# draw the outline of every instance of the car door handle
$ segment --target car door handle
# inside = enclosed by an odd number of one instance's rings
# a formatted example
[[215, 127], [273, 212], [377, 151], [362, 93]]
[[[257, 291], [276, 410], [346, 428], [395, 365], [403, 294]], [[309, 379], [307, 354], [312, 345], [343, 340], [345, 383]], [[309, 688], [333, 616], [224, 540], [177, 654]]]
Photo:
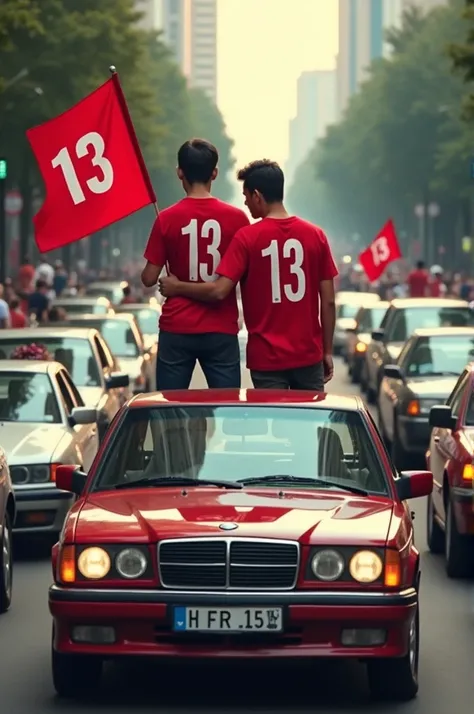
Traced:
[[439, 443], [440, 439], [440, 437], [438, 436], [434, 436], [433, 439], [434, 443]]

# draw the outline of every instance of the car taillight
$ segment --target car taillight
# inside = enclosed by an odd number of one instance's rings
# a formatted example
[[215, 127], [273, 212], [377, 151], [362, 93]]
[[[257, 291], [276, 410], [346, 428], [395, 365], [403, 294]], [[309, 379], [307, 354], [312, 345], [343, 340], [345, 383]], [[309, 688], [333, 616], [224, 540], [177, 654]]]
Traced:
[[387, 550], [385, 554], [384, 581], [384, 585], [387, 587], [399, 587], [401, 583], [401, 561], [399, 552], [394, 550]]
[[71, 583], [75, 582], [76, 576], [76, 561], [75, 546], [71, 545], [67, 545], [60, 548], [57, 570], [57, 576], [59, 581], [63, 583]]
[[462, 477], [464, 483], [472, 484], [474, 477], [474, 465], [472, 464], [465, 464], [463, 468]]

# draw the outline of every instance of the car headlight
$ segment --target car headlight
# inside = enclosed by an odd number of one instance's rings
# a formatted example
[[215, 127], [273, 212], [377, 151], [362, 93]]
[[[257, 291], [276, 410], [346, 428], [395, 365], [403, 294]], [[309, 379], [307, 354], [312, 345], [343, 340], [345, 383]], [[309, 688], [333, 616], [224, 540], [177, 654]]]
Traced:
[[318, 579], [325, 581], [336, 581], [342, 574], [345, 567], [345, 563], [343, 558], [336, 550], [321, 550], [312, 558], [311, 567], [314, 574]]
[[383, 563], [381, 558], [375, 553], [371, 551], [358, 551], [351, 559], [349, 566], [350, 573], [353, 579], [360, 583], [373, 583], [381, 576], [383, 568]]
[[129, 579], [140, 578], [145, 572], [147, 568], [147, 560], [144, 553], [134, 548], [127, 548], [118, 554], [115, 561], [115, 566], [118, 573], [123, 577]]
[[106, 577], [110, 570], [111, 566], [111, 562], [109, 554], [104, 549], [97, 547], [90, 547], [81, 552], [78, 558], [78, 569], [81, 574], [85, 578], [93, 580], [97, 580]]
[[355, 347], [355, 351], [360, 354], [363, 353], [365, 353], [367, 350], [367, 344], [364, 343], [364, 342], [358, 341]]
[[11, 467], [10, 472], [13, 485], [28, 485], [49, 483], [49, 482], [54, 481], [55, 469], [55, 465], [46, 464], [44, 465], [18, 466]]

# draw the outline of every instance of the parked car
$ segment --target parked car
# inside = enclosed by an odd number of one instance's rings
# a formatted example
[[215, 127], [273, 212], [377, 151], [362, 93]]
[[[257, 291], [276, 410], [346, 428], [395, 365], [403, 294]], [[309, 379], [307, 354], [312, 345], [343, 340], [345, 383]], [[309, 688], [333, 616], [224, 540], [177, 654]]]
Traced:
[[143, 337], [145, 349], [152, 349], [158, 341], [159, 324], [159, 320], [162, 311], [160, 305], [155, 301], [152, 303], [136, 303], [117, 306], [116, 311], [119, 314], [123, 313], [132, 314], [136, 319]]
[[413, 525], [407, 499], [430, 494], [433, 478], [430, 472], [395, 473], [374, 423], [360, 398], [274, 390], [188, 390], [134, 397], [120, 413], [108, 433], [100, 455], [88, 476], [68, 465], [57, 472], [57, 487], [78, 495], [53, 554], [54, 583], [49, 592], [49, 605], [53, 618], [52, 663], [54, 685], [60, 696], [75, 696], [100, 685], [103, 659], [146, 656], [174, 659], [194, 657], [213, 660], [230, 657], [266, 659], [332, 657], [363, 659], [367, 664], [370, 687], [374, 696], [409, 701], [418, 690], [420, 556], [413, 542]]
[[114, 314], [111, 301], [104, 297], [78, 297], [62, 298], [63, 297], [53, 300], [52, 306], [64, 309], [68, 315], [85, 314], [92, 314], [101, 315]]
[[349, 377], [350, 375], [352, 383], [360, 383], [362, 368], [364, 364], [368, 346], [370, 343], [372, 330], [378, 328], [390, 304], [391, 303], [382, 300], [371, 305], [362, 306], [358, 310], [354, 319], [354, 327], [347, 330], [346, 346], [344, 350], [347, 358]]
[[17, 512], [14, 530], [21, 533], [45, 533], [57, 535], [62, 527], [65, 515], [74, 501], [72, 494], [54, 487], [58, 465], [81, 463], [85, 471], [89, 470], [97, 452], [99, 443], [97, 424], [98, 418], [96, 409], [84, 406], [84, 402], [66, 369], [59, 362], [28, 360], [0, 360], [0, 441], [7, 456], [17, 507]]
[[109, 346], [118, 364], [120, 371], [128, 375], [132, 392], [136, 394], [155, 390], [156, 381], [157, 344], [152, 345], [149, 349], [145, 348], [143, 337], [135, 317], [127, 312], [110, 316], [84, 315], [71, 317], [67, 322], [72, 326], [88, 326], [97, 329]]
[[346, 352], [347, 330], [355, 329], [355, 317], [359, 309], [363, 305], [370, 305], [380, 301], [379, 295], [375, 293], [355, 292], [351, 292], [341, 291], [336, 294], [336, 321], [333, 345], [334, 353], [343, 355], [346, 360]]
[[106, 297], [114, 306], [118, 306], [123, 298], [123, 289], [128, 286], [128, 281], [97, 281], [89, 284], [86, 291], [88, 296]]
[[[0, 614], [6, 612], [9, 608], [12, 602], [13, 586], [13, 562], [12, 531], [15, 523], [16, 513], [16, 504], [7, 457], [5, 450], [0, 445]], [[2, 423], [0, 420], [0, 439], [2, 432]]]
[[0, 331], [0, 366], [2, 359], [7, 359], [18, 346], [37, 342], [44, 345], [53, 358], [66, 367], [86, 406], [97, 408], [99, 414], [99, 437], [102, 439], [111, 421], [119, 409], [131, 395], [128, 375], [119, 371], [118, 365], [107, 344], [98, 331], [89, 327], [83, 329], [61, 326], [4, 330]]
[[466, 301], [440, 298], [403, 298], [393, 300], [390, 305], [379, 327], [371, 333], [371, 341], [366, 352], [366, 357], [361, 376], [361, 386], [366, 391], [368, 401], [373, 403], [378, 395], [384, 366], [396, 362], [404, 344], [416, 329], [445, 327], [465, 327], [474, 325], [474, 314]]
[[447, 573], [450, 578], [459, 578], [472, 577], [474, 573], [474, 522], [473, 499], [474, 471], [474, 364], [471, 363], [464, 369], [446, 403], [433, 406], [430, 413], [430, 425], [432, 429], [429, 447], [426, 456], [426, 461], [433, 473], [434, 481], [433, 492], [428, 500], [427, 517], [427, 534], [428, 546], [433, 553], [444, 553]]
[[391, 450], [393, 460], [398, 469], [408, 468], [419, 460], [423, 462], [430, 437], [429, 415], [431, 407], [444, 402], [449, 396], [466, 364], [474, 359], [474, 328], [440, 328], [416, 330], [404, 347], [396, 364], [384, 366], [385, 375], [381, 382], [378, 399], [379, 425], [386, 444]]

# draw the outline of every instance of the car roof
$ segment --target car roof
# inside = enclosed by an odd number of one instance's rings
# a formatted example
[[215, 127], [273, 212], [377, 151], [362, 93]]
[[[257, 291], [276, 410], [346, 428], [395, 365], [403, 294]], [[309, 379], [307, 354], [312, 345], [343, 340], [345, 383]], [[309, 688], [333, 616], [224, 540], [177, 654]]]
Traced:
[[468, 307], [468, 302], [460, 299], [438, 298], [397, 298], [391, 301], [391, 305], [398, 309], [412, 307], [416, 308], [420, 307]]
[[361, 398], [356, 395], [341, 396], [332, 394], [323, 394], [313, 391], [298, 390], [234, 389], [192, 389], [188, 390], [176, 390], [143, 394], [133, 397], [128, 403], [130, 408], [183, 405], [215, 405], [220, 404], [240, 406], [250, 405], [295, 406], [307, 407], [317, 409], [328, 409], [348, 411], [365, 411], [365, 407]]
[[61, 297], [53, 299], [53, 305], [62, 305], [79, 304], [77, 305], [86, 304], [110, 304], [110, 300], [103, 296], [85, 296], [83, 297], [75, 297], [61, 298]]
[[460, 336], [465, 335], [474, 337], [474, 327], [441, 327], [437, 328], [421, 328], [414, 330], [413, 335], [419, 337], [446, 336], [446, 337], [459, 335]]
[[130, 309], [135, 310], [144, 309], [142, 310], [148, 309], [160, 312], [161, 308], [159, 304], [140, 303], [128, 303], [121, 305], [115, 307], [116, 313], [121, 314], [126, 313]]
[[341, 291], [336, 294], [336, 302], [340, 302], [348, 300], [354, 300], [357, 298], [358, 302], [366, 301], [372, 304], [380, 301], [380, 296], [376, 293], [370, 292], [348, 291]]
[[98, 322], [114, 320], [118, 320], [128, 322], [135, 321], [135, 316], [131, 314], [123, 313], [108, 314], [106, 315], [91, 314], [83, 313], [85, 314], [72, 315], [68, 318], [70, 321], [91, 322]]
[[6, 339], [14, 339], [20, 342], [24, 342], [26, 338], [33, 343], [38, 340], [35, 338], [60, 337], [65, 337], [89, 339], [91, 332], [98, 332], [93, 328], [79, 328], [63, 325], [55, 328], [53, 324], [47, 327], [25, 328], [20, 330], [16, 329], [5, 329], [0, 332], [0, 342]]
[[8, 360], [0, 360], [0, 372], [16, 372], [21, 371], [37, 373], [47, 373], [51, 371], [55, 372], [64, 367], [59, 362], [50, 360], [46, 361], [34, 360], [14, 360], [10, 359]]
[[120, 280], [115, 280], [111, 281], [107, 280], [101, 281], [103, 280], [99, 280], [90, 283], [87, 287], [86, 290], [90, 288], [112, 288], [114, 289], [118, 287], [123, 288], [129, 285], [128, 281]]
[[373, 309], [386, 309], [390, 306], [390, 302], [388, 301], [384, 301], [380, 300], [372, 303], [366, 304], [364, 304], [360, 306], [360, 310], [367, 310], [369, 311]]

